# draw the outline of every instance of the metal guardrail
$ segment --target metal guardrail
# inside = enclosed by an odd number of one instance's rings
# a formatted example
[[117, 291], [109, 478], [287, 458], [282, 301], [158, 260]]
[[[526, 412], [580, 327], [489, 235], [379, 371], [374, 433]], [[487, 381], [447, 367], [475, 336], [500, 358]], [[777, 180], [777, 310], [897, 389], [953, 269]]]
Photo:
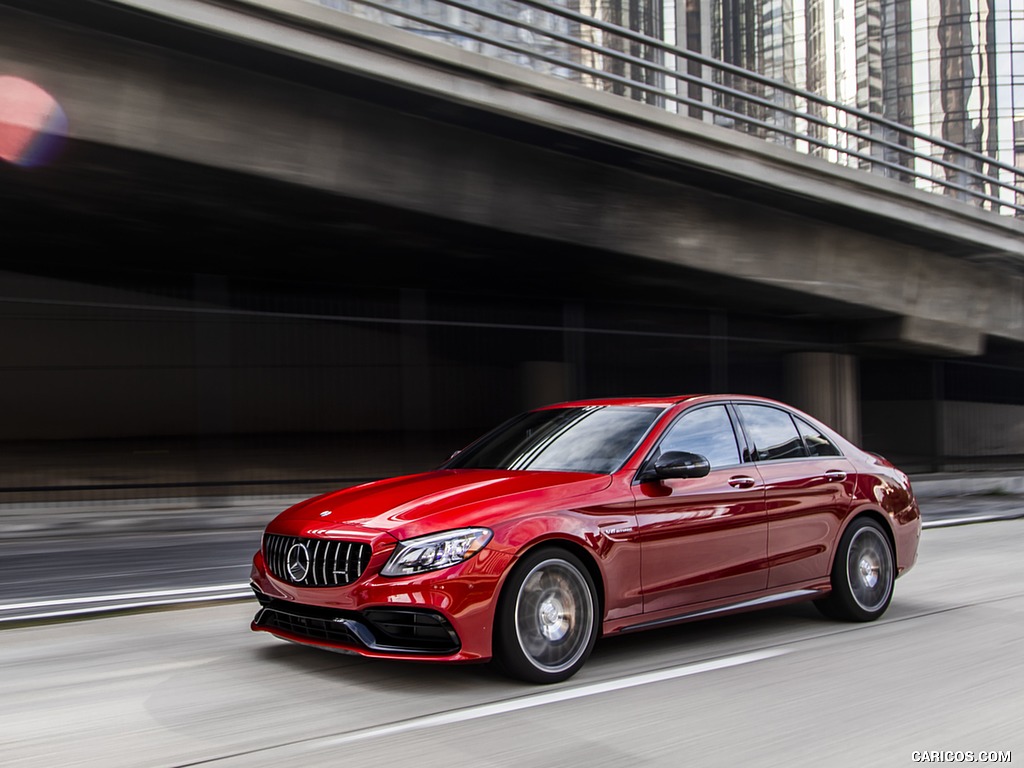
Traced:
[[785, 84], [762, 75], [668, 44], [657, 38], [542, 0], [309, 0], [319, 5], [366, 18], [587, 86], [666, 109], [671, 112], [723, 126], [839, 164], [879, 174], [1001, 214], [1024, 217], [1024, 169], [876, 115]]

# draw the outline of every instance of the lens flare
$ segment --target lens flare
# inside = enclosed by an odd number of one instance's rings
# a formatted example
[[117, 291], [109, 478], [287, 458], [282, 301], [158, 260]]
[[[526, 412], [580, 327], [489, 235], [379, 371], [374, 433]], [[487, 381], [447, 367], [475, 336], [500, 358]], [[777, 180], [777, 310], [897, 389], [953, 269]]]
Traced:
[[53, 158], [66, 137], [68, 125], [66, 114], [58, 102], [48, 92], [31, 82], [13, 76], [0, 76], [0, 159], [21, 167], [32, 167], [46, 164]]

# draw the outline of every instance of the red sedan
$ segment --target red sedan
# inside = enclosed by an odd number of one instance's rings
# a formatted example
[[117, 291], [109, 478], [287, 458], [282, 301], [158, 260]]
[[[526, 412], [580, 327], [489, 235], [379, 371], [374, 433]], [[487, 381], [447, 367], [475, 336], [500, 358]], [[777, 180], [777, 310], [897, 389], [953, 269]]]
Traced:
[[906, 475], [881, 457], [863, 451], [807, 414], [765, 398], [718, 395], [594, 400], [555, 405], [518, 416], [460, 452], [436, 471], [370, 483], [313, 498], [286, 510], [269, 524], [253, 563], [252, 584], [261, 607], [251, 626], [290, 641], [363, 656], [438, 661], [496, 661], [512, 676], [543, 683], [567, 679], [584, 664], [598, 637], [798, 600], [813, 600], [827, 616], [855, 621], [873, 621], [888, 609], [895, 579], [915, 563], [921, 527], [919, 509]]

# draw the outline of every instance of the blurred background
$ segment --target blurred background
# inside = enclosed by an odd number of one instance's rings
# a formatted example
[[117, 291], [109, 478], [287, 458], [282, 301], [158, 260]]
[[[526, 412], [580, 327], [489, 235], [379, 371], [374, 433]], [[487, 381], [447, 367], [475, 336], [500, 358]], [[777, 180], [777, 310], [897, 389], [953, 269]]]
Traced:
[[[850, 3], [639, 0], [635, 2], [324, 2], [232, 3], [191, 18], [185, 3], [161, 12], [146, 2], [1, 2], [5, 162], [0, 162], [0, 394], [0, 501], [309, 490], [435, 466], [471, 439], [522, 409], [574, 397], [734, 391], [787, 399], [915, 473], [1024, 466], [1024, 192], [1017, 163], [1024, 141], [1024, 18], [1008, 4], [979, 7], [891, 0]], [[50, 148], [30, 154], [16, 127]]]

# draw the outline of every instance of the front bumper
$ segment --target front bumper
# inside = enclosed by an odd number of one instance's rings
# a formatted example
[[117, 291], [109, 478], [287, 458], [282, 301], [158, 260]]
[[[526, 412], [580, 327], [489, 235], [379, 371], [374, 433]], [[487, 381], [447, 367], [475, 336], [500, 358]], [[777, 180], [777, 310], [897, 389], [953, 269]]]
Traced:
[[302, 587], [284, 582], [269, 574], [260, 552], [254, 558], [250, 584], [261, 606], [250, 627], [292, 642], [366, 657], [429, 661], [483, 661], [490, 658], [496, 597], [510, 556], [486, 549], [472, 559], [451, 568], [407, 578], [388, 578], [378, 575], [383, 562], [373, 562], [353, 584], [339, 587]]
[[306, 644], [320, 645], [379, 655], [407, 657], [421, 655], [433, 657], [455, 655], [461, 650], [461, 642], [455, 630], [444, 616], [436, 611], [420, 609], [372, 609], [362, 612], [341, 611], [275, 600], [253, 589], [262, 607], [253, 621], [252, 628]]

